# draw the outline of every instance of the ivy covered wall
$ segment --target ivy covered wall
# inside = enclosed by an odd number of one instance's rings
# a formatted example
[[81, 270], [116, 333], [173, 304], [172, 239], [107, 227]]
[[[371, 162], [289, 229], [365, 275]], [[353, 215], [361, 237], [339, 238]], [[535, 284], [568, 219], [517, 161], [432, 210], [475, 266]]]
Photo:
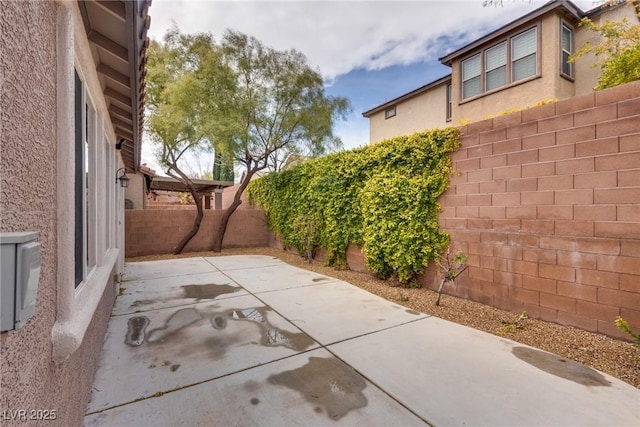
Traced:
[[412, 283], [430, 260], [435, 260], [448, 243], [449, 237], [438, 225], [439, 206], [437, 199], [448, 188], [450, 175], [452, 171], [450, 155], [458, 146], [459, 132], [454, 128], [446, 128], [385, 140], [373, 145], [334, 154], [306, 162], [285, 171], [268, 175], [252, 182], [248, 189], [249, 201], [265, 210], [270, 228], [278, 234], [285, 245], [296, 247], [300, 253], [311, 256], [318, 247], [327, 249], [327, 264], [337, 266], [344, 265], [347, 246], [351, 244], [361, 246], [365, 254], [367, 268], [382, 278], [394, 276], [404, 283]]

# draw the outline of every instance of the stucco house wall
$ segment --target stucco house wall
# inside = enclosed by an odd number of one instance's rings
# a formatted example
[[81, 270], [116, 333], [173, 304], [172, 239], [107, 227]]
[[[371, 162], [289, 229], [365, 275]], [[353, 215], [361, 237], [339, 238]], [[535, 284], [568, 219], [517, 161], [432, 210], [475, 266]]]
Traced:
[[[576, 74], [581, 78], [576, 80], [575, 84], [576, 88], [576, 95], [588, 93], [596, 86], [600, 73], [600, 67], [591, 66], [599, 60], [592, 54], [586, 54], [575, 63]], [[630, 23], [640, 25], [639, 19], [635, 12], [634, 7], [619, 7], [594, 16], [590, 19], [596, 24], [601, 25], [606, 21], [621, 21], [625, 19]], [[580, 28], [576, 33], [575, 43], [578, 49], [583, 46], [587, 41], [593, 45], [597, 45], [600, 40], [599, 34]]]
[[[23, 327], [0, 334], [0, 408], [2, 426], [44, 424], [67, 426], [81, 425], [101, 351], [105, 331], [116, 292], [114, 281], [122, 267], [124, 192], [114, 181], [116, 169], [123, 166], [121, 157], [115, 153], [115, 136], [78, 2], [72, 1], [9, 1], [0, 3], [1, 136], [0, 153], [0, 232], [33, 231], [38, 234], [42, 258], [35, 314]], [[86, 122], [88, 146], [88, 190], [80, 192], [91, 202], [77, 204], [74, 184], [76, 175], [75, 148], [77, 101], [74, 91], [80, 87], [92, 109]], [[91, 248], [92, 258], [77, 285], [75, 275], [75, 208], [88, 206], [84, 245]], [[37, 423], [29, 419], [30, 410], [43, 410], [51, 418]], [[82, 84], [77, 85], [76, 72]]]
[[443, 123], [446, 123], [446, 97], [447, 83], [442, 83], [407, 100], [396, 105], [396, 115], [386, 119], [384, 110], [375, 113], [369, 117], [370, 125], [370, 141], [380, 141], [400, 134], [411, 133], [427, 129], [441, 127]]
[[[514, 31], [509, 35], [515, 35], [524, 30], [534, 27], [538, 27], [538, 74], [533, 77], [508, 85], [497, 91], [468, 100], [453, 103], [453, 116], [456, 121], [471, 122], [482, 120], [505, 111], [528, 108], [543, 100], [562, 99], [575, 95], [573, 83], [560, 76], [559, 40], [561, 19], [556, 13], [546, 16], [540, 20], [537, 26], [532, 22]], [[460, 71], [461, 59], [453, 62], [452, 69], [453, 94], [454, 99], [460, 99], [461, 86]], [[495, 41], [483, 45], [483, 49], [491, 46]]]
[[125, 199], [130, 201], [131, 205], [127, 209], [146, 209], [146, 200], [145, 179], [145, 175], [141, 173], [134, 174], [126, 174], [129, 179], [129, 184], [125, 191]]

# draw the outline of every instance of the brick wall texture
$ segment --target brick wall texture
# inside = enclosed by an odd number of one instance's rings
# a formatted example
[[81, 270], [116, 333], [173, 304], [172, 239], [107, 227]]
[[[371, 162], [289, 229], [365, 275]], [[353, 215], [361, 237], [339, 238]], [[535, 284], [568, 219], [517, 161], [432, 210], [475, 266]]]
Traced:
[[[156, 254], [164, 254], [171, 253], [185, 234], [191, 229], [196, 212], [192, 210], [157, 210], [125, 210], [125, 257], [132, 257]], [[223, 242], [223, 248], [246, 247], [260, 247], [269, 245], [269, 234], [266, 224], [266, 217], [263, 211], [255, 209], [243, 209], [237, 211], [231, 216]], [[184, 252], [207, 251], [211, 249], [223, 211], [217, 210], [205, 210], [203, 219], [198, 233], [185, 248]]]
[[[467, 125], [462, 128], [461, 147], [453, 156], [453, 168], [459, 172], [452, 178], [450, 189], [440, 198], [442, 209], [440, 224], [452, 236], [452, 246], [468, 254], [469, 270], [449, 293], [515, 312], [527, 310], [531, 316], [615, 336], [622, 336], [613, 324], [616, 315], [625, 318], [636, 330], [640, 330], [640, 81], [630, 84]], [[426, 286], [434, 286], [433, 280], [424, 280]]]

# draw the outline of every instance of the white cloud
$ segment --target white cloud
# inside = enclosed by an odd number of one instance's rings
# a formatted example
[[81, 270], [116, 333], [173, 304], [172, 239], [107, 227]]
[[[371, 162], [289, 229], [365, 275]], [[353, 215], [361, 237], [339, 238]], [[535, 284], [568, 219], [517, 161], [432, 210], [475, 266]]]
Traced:
[[256, 37], [264, 43], [278, 49], [296, 48], [307, 56], [312, 66], [317, 67], [328, 80], [357, 68], [376, 70], [392, 65], [402, 65], [434, 59], [452, 49], [441, 43], [441, 37], [447, 35], [456, 43], [456, 47], [482, 35], [487, 31], [506, 23], [543, 4], [539, 1], [505, 2], [505, 7], [482, 7], [482, 0], [454, 1], [283, 1], [183, 1], [161, 0], [153, 3], [150, 9], [151, 21], [150, 35], [159, 39], [174, 20], [182, 32], [210, 31], [219, 39], [228, 27]]
[[[547, 1], [535, 0], [504, 0], [504, 7], [482, 7], [482, 0], [362, 1], [311, 1], [307, 0], [287, 1], [154, 0], [150, 9], [151, 21], [150, 36], [160, 40], [173, 20], [184, 33], [211, 32], [219, 41], [227, 27], [254, 36], [267, 45], [280, 50], [294, 48], [305, 54], [312, 66], [318, 68], [329, 86], [339, 76], [354, 70], [379, 70], [392, 66], [399, 66], [432, 61], [543, 5]], [[355, 110], [346, 121], [336, 126], [336, 132], [343, 140], [345, 147], [354, 147], [368, 142], [368, 125]], [[594, 7], [593, 0], [582, 0], [574, 2], [584, 10]], [[143, 159], [152, 163], [149, 145], [143, 144]], [[385, 99], [360, 100], [367, 108]], [[377, 80], [370, 83], [372, 87], [397, 83]]]

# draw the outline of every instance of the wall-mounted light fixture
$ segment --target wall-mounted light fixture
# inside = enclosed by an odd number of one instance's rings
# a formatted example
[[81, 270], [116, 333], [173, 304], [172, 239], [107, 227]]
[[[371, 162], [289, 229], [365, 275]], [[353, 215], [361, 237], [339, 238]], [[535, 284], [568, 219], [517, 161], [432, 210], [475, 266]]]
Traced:
[[[127, 177], [124, 166], [123, 168], [119, 168], [116, 173], [116, 182], [117, 184], [119, 180], [120, 181], [120, 185], [123, 189], [124, 188], [128, 187], [129, 181], [130, 179]], [[119, 177], [118, 175], [122, 170], [122, 173]]]
[[122, 146], [124, 145], [125, 141], [125, 139], [123, 138], [119, 140], [119, 141], [115, 146], [116, 150], [118, 151], [122, 150]]

